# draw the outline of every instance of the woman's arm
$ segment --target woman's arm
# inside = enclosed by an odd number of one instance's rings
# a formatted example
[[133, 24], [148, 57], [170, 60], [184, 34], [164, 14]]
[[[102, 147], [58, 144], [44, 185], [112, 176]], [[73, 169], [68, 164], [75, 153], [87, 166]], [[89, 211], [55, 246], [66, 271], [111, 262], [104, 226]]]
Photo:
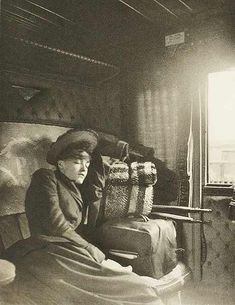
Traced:
[[100, 199], [101, 199], [105, 185], [106, 174], [105, 173], [105, 167], [101, 156], [99, 152], [95, 151], [92, 155], [92, 159], [91, 162], [86, 179], [85, 178], [84, 183], [80, 186], [81, 194], [82, 192], [82, 197], [86, 204], [88, 205]]
[[34, 173], [31, 184], [27, 193], [26, 198], [26, 213], [32, 228], [34, 226], [34, 222], [42, 227], [42, 232], [47, 235], [57, 236], [64, 237], [80, 247], [86, 249], [92, 256], [95, 260], [100, 262], [104, 259], [104, 255], [101, 251], [91, 244], [89, 243], [74, 230], [71, 224], [65, 217], [60, 207], [59, 203], [59, 199], [57, 189], [57, 182], [55, 177], [53, 171], [44, 169], [40, 169]]

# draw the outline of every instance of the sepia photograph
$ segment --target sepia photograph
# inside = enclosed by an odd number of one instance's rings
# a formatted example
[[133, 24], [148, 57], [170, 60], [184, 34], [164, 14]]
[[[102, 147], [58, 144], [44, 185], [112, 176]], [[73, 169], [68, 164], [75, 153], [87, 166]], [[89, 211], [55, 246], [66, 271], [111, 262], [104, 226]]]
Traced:
[[235, 305], [235, 0], [0, 0], [0, 33], [1, 45], [0, 68], [0, 305]]

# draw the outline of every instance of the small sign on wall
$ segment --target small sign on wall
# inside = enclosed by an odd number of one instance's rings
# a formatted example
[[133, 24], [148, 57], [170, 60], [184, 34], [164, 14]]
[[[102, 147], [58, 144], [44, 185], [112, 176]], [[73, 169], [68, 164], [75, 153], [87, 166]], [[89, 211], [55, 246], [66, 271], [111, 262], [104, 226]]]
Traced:
[[185, 34], [184, 32], [181, 32], [177, 33], [165, 36], [165, 46], [175, 45], [179, 44], [184, 43], [185, 39]]

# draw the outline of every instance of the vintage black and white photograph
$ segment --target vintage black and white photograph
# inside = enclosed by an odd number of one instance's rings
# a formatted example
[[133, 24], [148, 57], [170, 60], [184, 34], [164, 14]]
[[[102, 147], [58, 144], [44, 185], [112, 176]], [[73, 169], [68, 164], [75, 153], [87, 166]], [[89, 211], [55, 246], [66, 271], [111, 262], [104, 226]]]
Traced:
[[0, 0], [0, 31], [1, 35], [0, 78], [0, 305], [235, 305], [235, 0]]

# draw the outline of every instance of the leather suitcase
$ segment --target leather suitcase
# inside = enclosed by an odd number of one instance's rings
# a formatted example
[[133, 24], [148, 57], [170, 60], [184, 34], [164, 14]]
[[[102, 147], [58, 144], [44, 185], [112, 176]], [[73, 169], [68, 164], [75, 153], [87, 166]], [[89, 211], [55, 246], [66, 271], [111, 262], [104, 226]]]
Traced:
[[104, 222], [98, 229], [98, 238], [100, 247], [108, 253], [113, 255], [112, 258], [124, 265], [131, 265], [135, 273], [152, 277], [159, 279], [165, 274], [169, 273], [177, 264], [176, 249], [176, 231], [173, 222], [169, 220], [157, 219], [151, 219], [146, 222], [139, 219], [117, 218]]

